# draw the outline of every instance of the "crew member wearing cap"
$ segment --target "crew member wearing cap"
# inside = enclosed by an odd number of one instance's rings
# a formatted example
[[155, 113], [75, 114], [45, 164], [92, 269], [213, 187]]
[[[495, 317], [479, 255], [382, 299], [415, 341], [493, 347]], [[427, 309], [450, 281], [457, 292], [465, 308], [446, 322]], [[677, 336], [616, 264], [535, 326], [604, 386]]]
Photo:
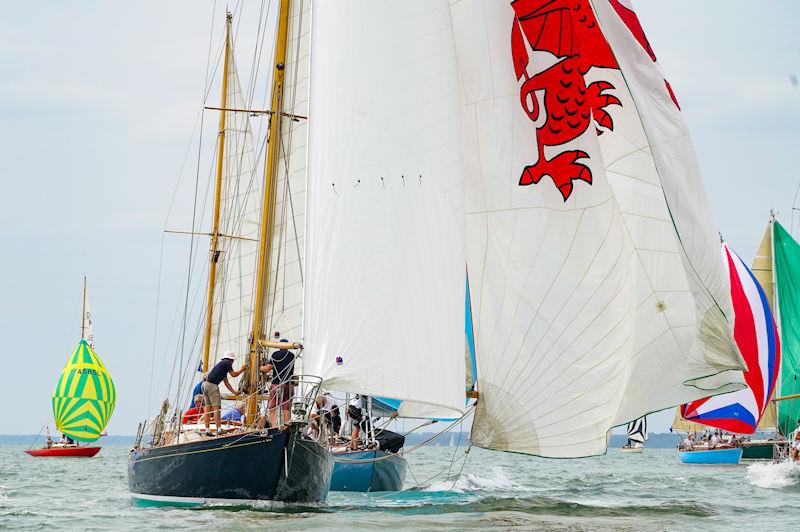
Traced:
[[209, 431], [209, 425], [210, 417], [213, 417], [215, 426], [219, 436], [220, 432], [220, 419], [221, 397], [219, 387], [220, 382], [224, 382], [226, 386], [233, 394], [237, 393], [228, 380], [228, 376], [235, 377], [239, 375], [245, 371], [247, 365], [243, 365], [239, 370], [233, 370], [234, 354], [232, 351], [226, 351], [219, 362], [209, 371], [201, 386], [203, 396], [205, 401], [205, 409], [204, 422], [207, 434]]

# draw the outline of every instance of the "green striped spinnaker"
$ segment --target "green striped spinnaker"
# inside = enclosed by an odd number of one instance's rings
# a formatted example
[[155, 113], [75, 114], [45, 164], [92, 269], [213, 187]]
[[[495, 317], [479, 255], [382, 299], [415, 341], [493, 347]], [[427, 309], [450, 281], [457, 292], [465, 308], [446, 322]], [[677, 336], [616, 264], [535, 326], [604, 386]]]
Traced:
[[[786, 396], [800, 393], [800, 327], [800, 245], [776, 220], [773, 225], [773, 242], [775, 259], [775, 269], [780, 325], [781, 353], [780, 384], [780, 396]], [[796, 427], [800, 418], [800, 398], [778, 402], [778, 424], [780, 432], [788, 437]]]
[[82, 339], [69, 359], [61, 374], [52, 397], [52, 405], [57, 428], [64, 434], [80, 441], [89, 442], [97, 440], [106, 426], [113, 412], [116, 401], [116, 391], [111, 378], [101, 360], [88, 343]]

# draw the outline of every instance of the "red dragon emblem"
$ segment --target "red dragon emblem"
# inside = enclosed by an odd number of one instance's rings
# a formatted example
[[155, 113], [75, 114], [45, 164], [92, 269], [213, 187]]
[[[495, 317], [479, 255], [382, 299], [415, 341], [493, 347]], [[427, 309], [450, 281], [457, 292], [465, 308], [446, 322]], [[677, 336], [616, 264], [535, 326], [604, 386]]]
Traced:
[[[565, 150], [548, 159], [544, 152], [545, 147], [562, 146], [580, 137], [593, 125], [598, 135], [606, 131], [613, 131], [614, 123], [606, 107], [614, 105], [621, 106], [621, 101], [609, 91], [616, 88], [607, 81], [596, 81], [587, 85], [586, 75], [592, 68], [619, 69], [617, 61], [598, 24], [589, 0], [514, 0], [511, 4], [515, 12], [511, 35], [511, 47], [516, 77], [522, 84], [520, 91], [520, 103], [531, 121], [538, 121], [541, 111], [535, 92], [543, 91], [545, 120], [537, 129], [536, 139], [538, 159], [534, 164], [525, 167], [519, 180], [521, 186], [536, 184], [545, 176], [550, 177], [566, 202], [573, 190], [573, 181], [583, 181], [592, 185], [592, 170], [580, 160], [589, 159], [589, 154], [580, 150]], [[655, 63], [656, 58], [634, 12], [618, 0], [608, 0], [638, 42]], [[525, 40], [533, 51], [547, 51], [559, 59], [554, 65], [540, 72], [528, 73], [529, 61]], [[678, 106], [671, 88], [665, 80], [667, 91]]]

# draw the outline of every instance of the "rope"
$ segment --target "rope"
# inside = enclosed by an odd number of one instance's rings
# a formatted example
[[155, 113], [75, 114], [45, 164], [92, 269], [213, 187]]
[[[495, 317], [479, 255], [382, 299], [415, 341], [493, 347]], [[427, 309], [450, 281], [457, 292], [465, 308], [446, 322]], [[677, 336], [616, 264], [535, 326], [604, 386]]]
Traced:
[[41, 435], [41, 434], [44, 430], [46, 426], [45, 424], [40, 430], [35, 439], [32, 443], [28, 449], [32, 449], [38, 439]]
[[397, 457], [404, 457], [409, 454], [426, 445], [436, 438], [452, 429], [456, 424], [460, 423], [473, 412], [475, 406], [472, 406], [459, 418], [455, 420], [441, 431], [428, 438], [422, 442], [406, 450], [396, 453], [392, 453], [379, 457], [364, 459], [354, 459], [342, 458], [334, 456], [334, 462], [362, 464], [378, 462]]

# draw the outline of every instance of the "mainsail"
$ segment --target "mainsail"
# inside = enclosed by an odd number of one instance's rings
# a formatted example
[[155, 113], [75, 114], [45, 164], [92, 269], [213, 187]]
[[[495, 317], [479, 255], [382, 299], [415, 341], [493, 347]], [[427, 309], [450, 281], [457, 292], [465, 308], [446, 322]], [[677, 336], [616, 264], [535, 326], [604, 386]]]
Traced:
[[445, 417], [464, 410], [465, 341], [464, 330], [465, 273], [463, 183], [456, 60], [448, 3], [444, 0], [425, 2], [376, 2], [363, 0], [344, 3], [316, 3], [312, 11], [311, 67], [306, 242], [303, 372], [322, 377], [325, 388], [403, 400], [400, 414]]
[[[779, 391], [781, 396], [789, 396], [800, 393], [800, 381], [798, 377], [800, 370], [800, 274], [800, 246], [779, 222], [772, 221], [775, 280], [777, 291], [778, 316], [782, 349], [782, 358]], [[778, 427], [781, 434], [788, 436], [797, 426], [800, 415], [800, 399], [791, 399], [778, 402]]]
[[85, 339], [81, 339], [62, 372], [52, 396], [52, 406], [57, 428], [64, 434], [80, 441], [89, 442], [97, 440], [106, 426], [113, 412], [116, 401], [116, 391], [112, 380], [101, 360]]
[[642, 417], [630, 422], [627, 427], [628, 440], [635, 442], [641, 443], [643, 444], [647, 438], [647, 426], [646, 417]]
[[[249, 351], [249, 337], [253, 311], [260, 215], [260, 174], [255, 171], [255, 155], [248, 113], [237, 111], [224, 111], [224, 145], [219, 203], [219, 226], [218, 253], [211, 259], [217, 262], [214, 284], [209, 360], [209, 369], [218, 361], [226, 351], [233, 351], [237, 359], [235, 366], [239, 367]], [[226, 86], [226, 109], [248, 109], [248, 104], [243, 96], [231, 44], [227, 49], [228, 72]]]
[[283, 116], [271, 118], [282, 121], [278, 149], [275, 189], [274, 218], [272, 241], [269, 300], [267, 331], [279, 332], [281, 337], [293, 341], [302, 340], [303, 296], [306, 172], [308, 127], [306, 118], [308, 114], [310, 51], [311, 0], [293, 0], [290, 5], [287, 33], [287, 48], [285, 68], [283, 98]]
[[727, 279], [708, 202], [687, 128], [672, 92], [627, 1], [609, 0], [518, 0], [514, 3], [466, 1], [452, 3], [452, 17], [459, 60], [466, 185], [467, 249], [480, 395], [472, 431], [472, 442], [483, 447], [553, 457], [575, 457], [604, 453], [609, 428], [696, 397], [741, 388], [741, 372], [745, 367], [731, 333], [733, 316]]
[[686, 419], [732, 432], [751, 434], [755, 431], [762, 416], [769, 406], [780, 366], [780, 344], [776, 325], [764, 290], [742, 260], [726, 243], [722, 247], [729, 270], [731, 293], [735, 315], [734, 336], [748, 367], [743, 375], [748, 388], [738, 391], [706, 398], [691, 402], [681, 410]]

